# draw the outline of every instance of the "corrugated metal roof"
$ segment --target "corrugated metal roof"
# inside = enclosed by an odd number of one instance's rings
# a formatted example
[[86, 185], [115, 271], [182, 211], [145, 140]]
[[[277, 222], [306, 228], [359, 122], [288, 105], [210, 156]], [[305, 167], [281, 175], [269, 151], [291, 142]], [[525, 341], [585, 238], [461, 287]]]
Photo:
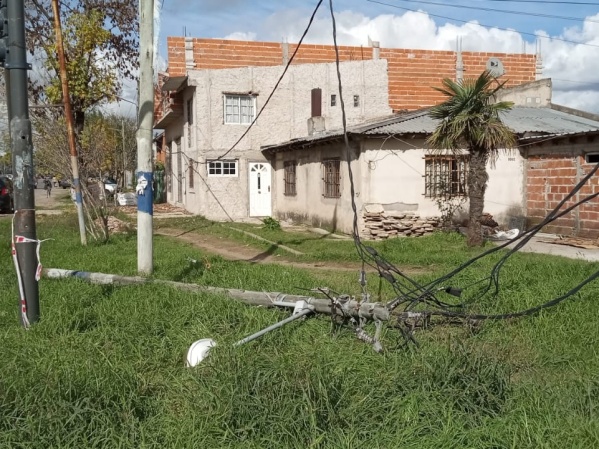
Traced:
[[[599, 120], [590, 119], [547, 107], [536, 108], [516, 106], [512, 109], [503, 113], [501, 117], [503, 122], [517, 134], [536, 133], [556, 135], [591, 132], [599, 130]], [[427, 134], [432, 133], [439, 122], [431, 118], [426, 110], [417, 115], [404, 119], [399, 115], [394, 123], [371, 127], [363, 134], [403, 134], [422, 133]]]
[[[589, 114], [558, 106], [546, 107], [530, 107], [516, 106], [510, 110], [502, 113], [502, 121], [521, 138], [548, 137], [595, 132], [599, 132], [599, 117], [594, 118]], [[381, 120], [348, 127], [348, 132], [353, 135], [378, 135], [429, 134], [433, 132], [439, 121], [429, 117], [430, 108], [420, 110], [398, 114]], [[296, 139], [276, 145], [264, 146], [263, 150], [275, 151], [286, 148], [301, 146], [310, 146], [315, 142], [323, 142], [336, 139], [343, 135], [343, 130], [337, 129], [314, 135]]]

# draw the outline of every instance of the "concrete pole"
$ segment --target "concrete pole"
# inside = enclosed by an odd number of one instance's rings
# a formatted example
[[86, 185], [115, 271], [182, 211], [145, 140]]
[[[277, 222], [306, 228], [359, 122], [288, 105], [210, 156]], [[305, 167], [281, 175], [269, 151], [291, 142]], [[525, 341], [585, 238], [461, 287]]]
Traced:
[[59, 69], [62, 88], [62, 92], [64, 108], [64, 112], [66, 123], [72, 173], [73, 177], [73, 185], [76, 197], [76, 206], [79, 226], [81, 245], [87, 245], [87, 240], [82, 200], [81, 185], [79, 176], [78, 161], [78, 154], [75, 137], [73, 116], [71, 107], [67, 73], [60, 17], [60, 12], [58, 0], [52, 0], [52, 6], [54, 17], [54, 27], [56, 39], [56, 47], [59, 64]]
[[123, 169], [123, 183], [122, 187], [123, 191], [125, 191], [127, 187], [126, 176], [126, 159], [125, 134], [124, 121], [122, 118], [121, 123], [121, 131], [122, 147]]
[[9, 86], [7, 93], [13, 168], [15, 213], [13, 242], [16, 253], [17, 266], [21, 295], [19, 306], [22, 326], [26, 327], [39, 320], [39, 286], [36, 274], [38, 266], [36, 251], [37, 244], [35, 213], [33, 151], [31, 127], [28, 111], [28, 80], [27, 71], [30, 67], [26, 60], [25, 39], [25, 13], [23, 0], [8, 0], [7, 5], [8, 33], [8, 48], [6, 60], [4, 65]]
[[139, 274], [151, 274], [153, 270], [153, 174], [152, 140], [154, 91], [153, 82], [153, 61], [154, 47], [153, 42], [154, 0], [140, 0], [139, 4], [140, 14], [140, 52], [139, 67], [140, 73], [137, 142], [137, 202], [138, 206], [137, 223], [138, 269]]

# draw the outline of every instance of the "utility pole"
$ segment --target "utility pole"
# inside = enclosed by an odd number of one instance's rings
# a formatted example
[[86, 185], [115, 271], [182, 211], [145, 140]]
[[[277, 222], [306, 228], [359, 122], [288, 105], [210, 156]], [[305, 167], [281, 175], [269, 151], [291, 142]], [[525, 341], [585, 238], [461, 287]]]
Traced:
[[137, 222], [138, 272], [142, 274], [151, 274], [153, 270], [153, 168], [152, 145], [153, 111], [154, 90], [153, 85], [153, 61], [154, 47], [153, 42], [154, 0], [139, 0], [140, 18], [140, 52], [139, 67], [140, 71], [137, 143], [137, 203], [138, 207]]
[[73, 177], [73, 186], [75, 191], [76, 201], [76, 207], [78, 219], [81, 243], [83, 245], [87, 245], [87, 240], [83, 210], [81, 187], [79, 176], [78, 159], [78, 155], [75, 138], [73, 118], [71, 107], [65, 58], [58, 0], [52, 0], [52, 6], [54, 17], [54, 26], [56, 38], [56, 46], [59, 63], [59, 68], [62, 87], [62, 92], [67, 130], [67, 134], [70, 152], [71, 166]]
[[126, 155], [125, 136], [125, 132], [124, 121], [125, 120], [121, 119], [121, 131], [122, 147], [123, 169], [123, 183], [122, 188], [124, 192], [127, 187], [126, 161]]
[[19, 283], [21, 324], [26, 327], [38, 321], [40, 316], [39, 301], [39, 276], [36, 250], [39, 243], [36, 236], [33, 153], [31, 126], [28, 111], [28, 81], [27, 70], [31, 68], [26, 59], [25, 40], [25, 17], [24, 0], [0, 0], [0, 25], [1, 29], [0, 58], [4, 68], [7, 81], [7, 98], [13, 169], [15, 217], [14, 215], [13, 255]]

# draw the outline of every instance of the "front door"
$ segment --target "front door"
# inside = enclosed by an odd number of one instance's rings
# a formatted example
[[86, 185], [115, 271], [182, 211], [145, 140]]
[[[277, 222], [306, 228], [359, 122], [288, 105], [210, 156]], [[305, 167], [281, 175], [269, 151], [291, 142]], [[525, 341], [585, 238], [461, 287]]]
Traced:
[[261, 162], [262, 163], [249, 163], [249, 206], [250, 216], [256, 217], [267, 216], [271, 216], [271, 168], [270, 164]]

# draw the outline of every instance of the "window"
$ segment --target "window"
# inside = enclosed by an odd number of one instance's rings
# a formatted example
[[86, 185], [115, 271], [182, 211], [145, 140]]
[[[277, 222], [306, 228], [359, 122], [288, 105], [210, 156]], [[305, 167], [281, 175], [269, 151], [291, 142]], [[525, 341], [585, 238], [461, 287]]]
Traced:
[[331, 107], [332, 107], [336, 106], [337, 100], [337, 96], [334, 94], [332, 94], [331, 97]]
[[208, 161], [208, 176], [213, 177], [233, 177], [237, 176], [237, 160], [224, 160], [222, 161], [218, 160], [216, 161]]
[[441, 156], [425, 156], [425, 197], [432, 198], [446, 197], [447, 198], [466, 195], [468, 163], [468, 156], [460, 156], [445, 155]]
[[251, 124], [255, 117], [255, 96], [247, 95], [225, 95], [224, 100], [224, 124]]
[[585, 162], [588, 163], [598, 163], [599, 161], [599, 153], [588, 153], [586, 154], [585, 155]]
[[284, 164], [284, 195], [291, 196], [296, 196], [296, 168], [297, 164], [296, 161], [285, 161]]
[[330, 160], [326, 160], [322, 162], [323, 170], [323, 196], [327, 198], [340, 198], [340, 159], [332, 159]]
[[189, 159], [188, 166], [188, 187], [191, 189], [195, 188], [194, 187], [194, 161], [191, 159]]
[[353, 105], [354, 107], [358, 107], [360, 103], [360, 99], [359, 95], [354, 95], [353, 98]]

